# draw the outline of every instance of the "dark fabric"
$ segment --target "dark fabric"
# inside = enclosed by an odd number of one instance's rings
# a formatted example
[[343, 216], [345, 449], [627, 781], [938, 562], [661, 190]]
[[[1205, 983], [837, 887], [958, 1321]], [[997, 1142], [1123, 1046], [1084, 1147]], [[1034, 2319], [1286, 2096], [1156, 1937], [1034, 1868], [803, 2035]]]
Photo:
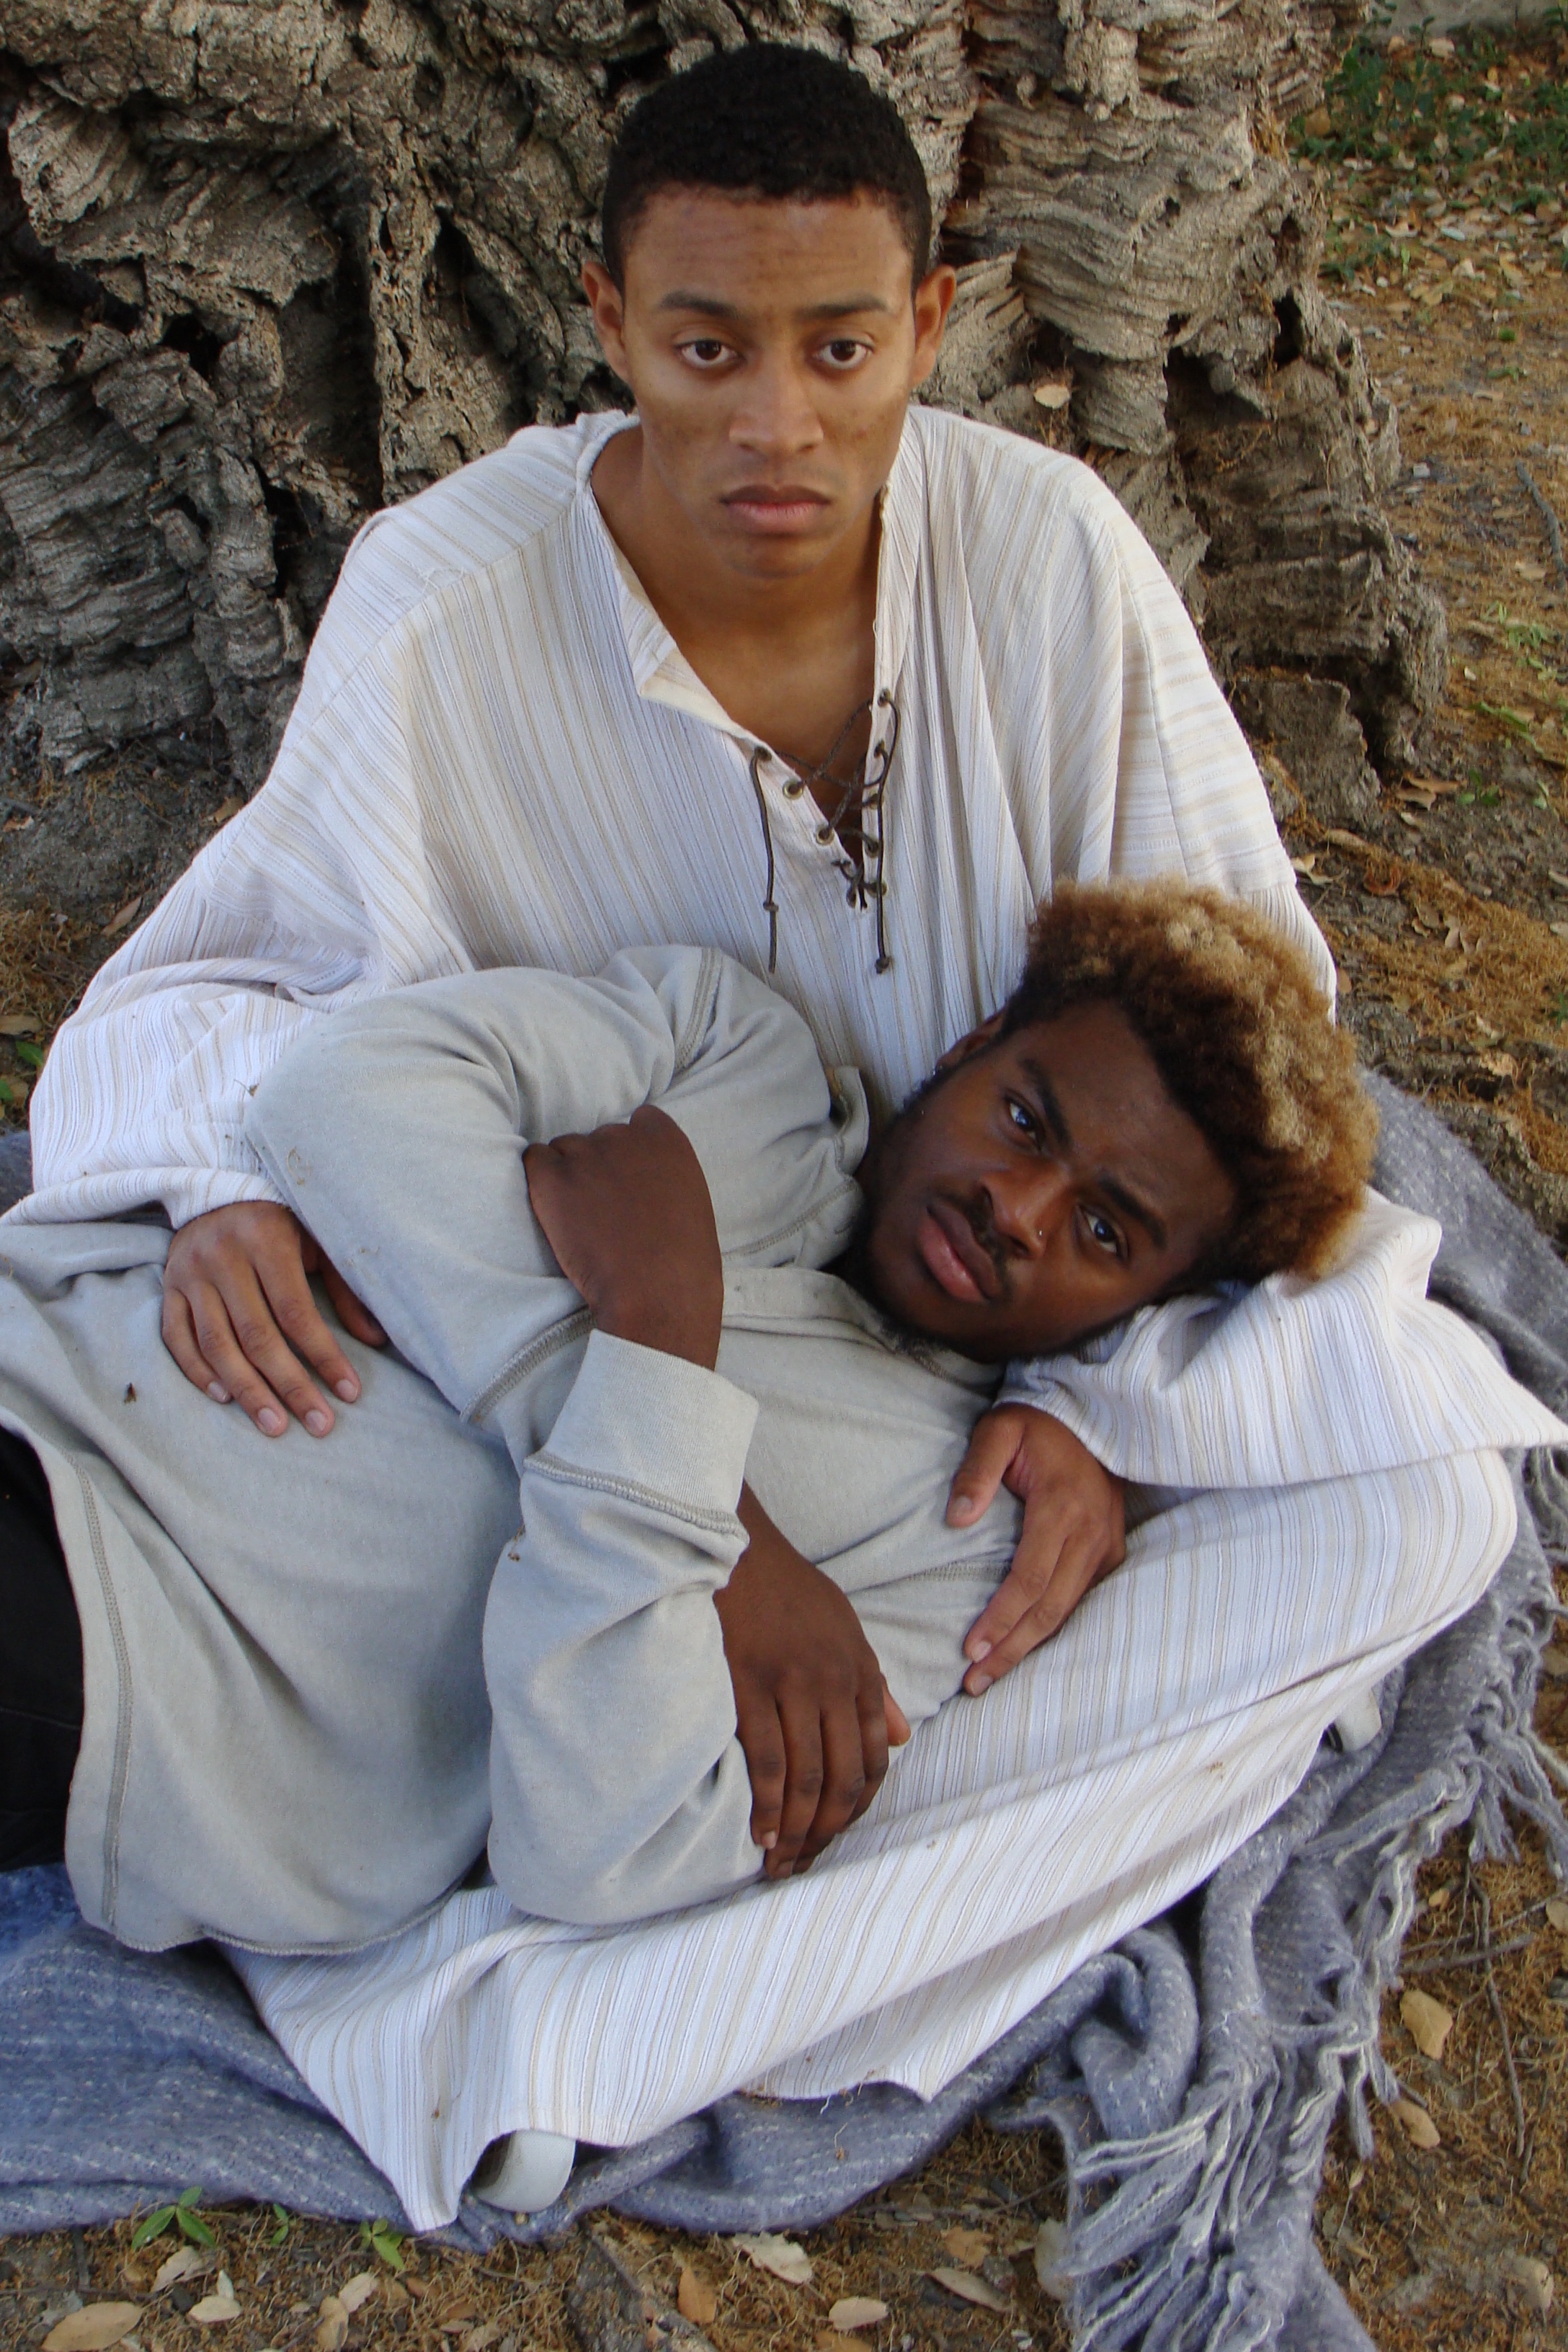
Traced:
[[59, 1861], [63, 1855], [66, 1807], [79, 1749], [83, 1711], [82, 1654], [79, 1622], [44, 1472], [30, 1446], [11, 1433], [0, 1430], [0, 1872]]
[[0, 1213], [25, 1196], [31, 1188], [30, 1154], [30, 1139], [27, 1129], [21, 1129], [0, 1134]]

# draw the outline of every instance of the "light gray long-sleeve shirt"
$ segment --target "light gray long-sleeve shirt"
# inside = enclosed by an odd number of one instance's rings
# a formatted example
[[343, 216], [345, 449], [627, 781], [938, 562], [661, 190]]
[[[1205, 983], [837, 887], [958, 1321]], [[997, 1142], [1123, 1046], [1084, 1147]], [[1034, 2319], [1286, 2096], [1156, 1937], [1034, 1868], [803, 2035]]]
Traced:
[[[852, 1073], [828, 1080], [800, 1018], [760, 983], [711, 951], [648, 950], [620, 956], [597, 981], [502, 971], [437, 983], [335, 1017], [264, 1081], [250, 1108], [255, 1148], [396, 1343], [383, 1354], [346, 1343], [365, 1387], [329, 1439], [268, 1441], [185, 1382], [158, 1336], [164, 1233], [139, 1224], [9, 1227], [0, 1303], [0, 1421], [27, 1435], [45, 1462], [83, 1625], [88, 1713], [68, 1824], [67, 1865], [89, 1918], [152, 1948], [208, 1933], [267, 1949], [338, 1949], [374, 1939], [428, 1908], [484, 1850], [520, 1908], [568, 1920], [619, 1920], [721, 1892], [760, 1866], [713, 1594], [746, 1540], [734, 1509], [743, 1475], [788, 1536], [850, 1593], [900, 1703], [918, 1721], [958, 1686], [963, 1636], [1010, 1559], [1018, 1513], [1006, 1496], [973, 1529], [944, 1527], [946, 1488], [994, 1377], [946, 1353], [913, 1349], [820, 1265], [838, 1255], [856, 1214], [865, 1102]], [[727, 1269], [725, 1329], [717, 1373], [595, 1334], [532, 1219], [520, 1161], [525, 1140], [623, 1117], [658, 1099], [691, 1136], [712, 1192]]]

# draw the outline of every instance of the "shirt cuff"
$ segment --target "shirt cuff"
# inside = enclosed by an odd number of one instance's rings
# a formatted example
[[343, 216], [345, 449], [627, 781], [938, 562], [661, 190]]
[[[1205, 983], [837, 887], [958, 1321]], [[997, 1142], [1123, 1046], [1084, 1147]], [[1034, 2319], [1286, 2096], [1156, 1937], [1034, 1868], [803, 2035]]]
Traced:
[[611, 1476], [655, 1496], [680, 1516], [701, 1520], [735, 1514], [758, 1411], [757, 1402], [721, 1375], [680, 1358], [595, 1330], [590, 1334], [581, 1369], [544, 1448], [554, 1463], [598, 1477]]

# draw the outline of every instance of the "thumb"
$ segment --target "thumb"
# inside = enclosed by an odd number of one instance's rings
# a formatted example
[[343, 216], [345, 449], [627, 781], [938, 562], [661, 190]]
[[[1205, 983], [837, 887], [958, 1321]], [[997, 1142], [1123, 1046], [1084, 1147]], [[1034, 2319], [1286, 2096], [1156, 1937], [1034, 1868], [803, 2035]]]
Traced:
[[1019, 1429], [1016, 1415], [994, 1410], [984, 1415], [976, 1423], [964, 1458], [952, 1482], [946, 1513], [947, 1524], [957, 1526], [972, 1525], [991, 1505], [1017, 1449]]
[[906, 1744], [911, 1736], [910, 1727], [903, 1711], [884, 1683], [884, 1704], [889, 1745], [895, 1747]]

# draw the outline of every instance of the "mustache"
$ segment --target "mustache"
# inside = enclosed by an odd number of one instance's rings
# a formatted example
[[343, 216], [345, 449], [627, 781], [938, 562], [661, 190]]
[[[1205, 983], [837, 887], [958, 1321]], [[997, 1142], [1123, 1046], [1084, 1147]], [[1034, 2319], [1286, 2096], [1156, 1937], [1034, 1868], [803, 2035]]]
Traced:
[[997, 1305], [1003, 1303], [1010, 1293], [1010, 1255], [996, 1227], [994, 1207], [989, 1194], [982, 1186], [967, 1198], [952, 1198], [951, 1204], [964, 1217], [977, 1245], [989, 1258], [994, 1270], [998, 1285]]

